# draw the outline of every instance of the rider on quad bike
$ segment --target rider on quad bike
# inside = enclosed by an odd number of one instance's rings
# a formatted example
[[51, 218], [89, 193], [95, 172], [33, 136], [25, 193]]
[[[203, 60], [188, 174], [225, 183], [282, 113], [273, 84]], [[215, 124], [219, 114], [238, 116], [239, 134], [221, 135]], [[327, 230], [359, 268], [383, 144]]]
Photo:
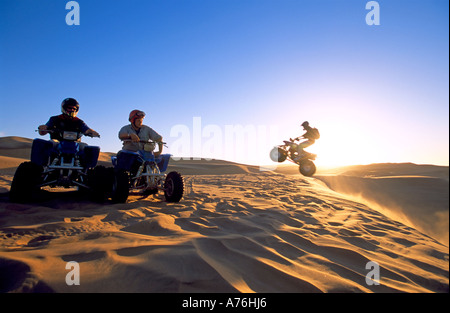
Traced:
[[35, 138], [32, 145], [30, 161], [21, 163], [15, 172], [10, 191], [10, 199], [14, 202], [26, 202], [32, 200], [33, 194], [45, 186], [56, 187], [80, 187], [84, 189], [91, 190], [94, 195], [102, 179], [97, 173], [103, 169], [97, 165], [100, 148], [96, 146], [89, 146], [85, 143], [81, 143], [80, 138], [84, 135], [95, 137], [100, 137], [98, 133], [90, 128], [80, 119], [76, 117], [79, 107], [78, 102], [72, 98], [66, 98], [61, 105], [62, 115], [52, 116], [46, 124], [38, 127], [39, 135], [45, 135], [50, 133], [51, 141]]
[[309, 152], [304, 151], [304, 149], [314, 144], [316, 140], [320, 138], [320, 135], [318, 130], [317, 129], [310, 126], [308, 121], [304, 121], [301, 125], [306, 132], [301, 136], [298, 137], [294, 139], [290, 138], [291, 141], [301, 140], [299, 139], [304, 138], [308, 140], [302, 142], [298, 145], [297, 156], [292, 160], [297, 161], [304, 157]]
[[150, 140], [158, 142], [159, 150], [158, 154], [155, 153], [155, 156], [159, 156], [163, 146], [162, 141], [162, 136], [155, 131], [151, 128], [143, 124], [143, 120], [145, 116], [145, 112], [138, 110], [134, 110], [130, 112], [129, 117], [130, 124], [127, 125], [121, 128], [119, 132], [119, 137], [123, 142], [123, 146], [122, 150], [126, 150], [136, 152], [143, 148], [143, 143], [139, 141], [146, 141]]
[[[130, 125], [123, 126], [119, 132], [119, 139], [123, 141], [123, 148], [116, 155], [111, 158], [113, 165], [113, 179], [111, 189], [111, 199], [115, 202], [122, 203], [126, 202], [130, 191], [145, 196], [157, 194], [159, 190], [164, 191], [164, 195], [167, 202], [179, 202], [183, 196], [184, 188], [184, 183], [183, 178], [180, 173], [173, 171], [167, 174], [164, 173], [167, 169], [171, 154], [161, 154], [164, 143], [161, 136], [151, 128], [143, 124], [145, 113], [139, 110], [133, 110], [129, 116]], [[159, 148], [157, 152], [154, 151], [157, 144]]]
[[[93, 137], [101, 137], [98, 133], [87, 126], [85, 122], [77, 117], [76, 116], [79, 110], [79, 104], [76, 99], [70, 98], [65, 98], [61, 104], [61, 108], [62, 114], [56, 116], [52, 116], [47, 123], [38, 127], [39, 133], [42, 136], [48, 134], [50, 130], [50, 138], [55, 142], [63, 140], [61, 132], [52, 132], [52, 130], [59, 129], [57, 130], [79, 132], [86, 135]], [[80, 145], [81, 150], [85, 145]]]
[[[311, 146], [320, 136], [319, 131], [315, 128], [310, 127], [308, 122], [305, 121], [302, 125], [306, 133], [301, 136], [294, 139], [290, 138], [290, 141], [284, 141], [283, 140], [284, 144], [276, 146], [270, 151], [270, 157], [272, 161], [280, 163], [288, 160], [298, 165], [300, 173], [304, 175], [309, 177], [313, 176], [316, 171], [316, 167], [313, 161], [316, 157], [315, 154], [304, 151], [304, 148]], [[298, 143], [294, 142], [302, 138], [306, 139], [308, 140]]]
[[[162, 140], [162, 136], [148, 126], [143, 124], [143, 120], [146, 114], [142, 111], [138, 110], [134, 110], [130, 112], [129, 117], [130, 124], [123, 126], [120, 130], [118, 135], [119, 139], [123, 141], [123, 145], [122, 150], [127, 151], [136, 152], [143, 149], [144, 143], [150, 140], [158, 143], [159, 152], [154, 152], [155, 157], [159, 157], [162, 152], [163, 147]], [[132, 167], [132, 172], [135, 173], [140, 166], [140, 162], [135, 162]]]
[[62, 114], [50, 117], [49, 121], [45, 124], [38, 127], [38, 131], [41, 136], [43, 136], [49, 133], [54, 150], [56, 149], [59, 143], [64, 140], [63, 136], [65, 132], [75, 132], [79, 134], [79, 138], [75, 140], [78, 144], [79, 154], [83, 163], [85, 160], [85, 151], [86, 143], [81, 142], [81, 136], [83, 135], [91, 137], [100, 137], [99, 133], [88, 127], [86, 123], [77, 116], [80, 106], [77, 100], [73, 98], [65, 98], [61, 104], [61, 110]]

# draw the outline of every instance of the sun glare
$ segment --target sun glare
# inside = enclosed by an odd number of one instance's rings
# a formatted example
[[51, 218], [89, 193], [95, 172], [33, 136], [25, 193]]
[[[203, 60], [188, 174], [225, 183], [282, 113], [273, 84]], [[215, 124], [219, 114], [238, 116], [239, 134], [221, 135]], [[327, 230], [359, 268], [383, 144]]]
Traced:
[[315, 153], [318, 155], [316, 162], [317, 165], [323, 167], [337, 167], [350, 165], [367, 164], [377, 162], [381, 157], [381, 151], [375, 149], [371, 136], [362, 131], [353, 132], [352, 136], [342, 135], [347, 134], [352, 130], [342, 129], [338, 131], [329, 129], [324, 129], [320, 132], [323, 134], [321, 137], [308, 151]]

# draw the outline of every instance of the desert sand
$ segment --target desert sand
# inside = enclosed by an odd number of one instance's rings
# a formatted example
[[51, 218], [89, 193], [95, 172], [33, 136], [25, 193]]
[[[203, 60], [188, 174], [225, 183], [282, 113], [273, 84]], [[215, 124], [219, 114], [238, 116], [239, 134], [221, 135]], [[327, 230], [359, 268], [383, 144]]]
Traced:
[[[280, 167], [278, 171], [260, 171], [258, 167], [222, 161], [186, 160], [171, 163], [169, 170], [178, 170], [185, 178], [186, 192], [180, 203], [166, 203], [162, 194], [144, 198], [133, 194], [125, 204], [94, 203], [74, 190], [43, 191], [42, 196], [33, 203], [23, 204], [9, 203], [8, 193], [16, 167], [29, 158], [32, 139], [4, 136], [0, 141], [0, 292], [75, 292], [246, 293], [393, 292], [422, 293], [449, 292], [448, 205], [448, 167], [407, 164], [378, 164], [343, 168], [330, 171], [319, 171], [313, 179], [299, 175], [295, 167]], [[71, 260], [79, 263], [79, 285], [67, 285], [66, 277], [71, 269], [66, 267]], [[369, 262], [376, 262], [380, 269], [377, 284], [368, 284], [366, 280], [373, 268]], [[99, 163], [109, 165], [109, 154], [102, 154]]]

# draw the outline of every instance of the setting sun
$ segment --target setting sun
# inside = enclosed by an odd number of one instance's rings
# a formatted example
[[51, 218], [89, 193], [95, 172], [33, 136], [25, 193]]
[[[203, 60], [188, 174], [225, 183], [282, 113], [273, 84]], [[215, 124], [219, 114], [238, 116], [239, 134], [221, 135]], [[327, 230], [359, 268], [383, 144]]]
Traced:
[[[318, 157], [316, 162], [318, 166], [331, 167], [360, 164], [367, 164], [379, 161], [383, 158], [383, 151], [379, 151], [374, 148], [373, 141], [370, 135], [361, 130], [357, 131], [351, 129], [351, 127], [341, 128], [337, 130], [324, 127], [321, 132], [325, 134], [309, 150], [317, 154]], [[343, 134], [348, 134], [353, 132], [352, 136], [343, 136]]]

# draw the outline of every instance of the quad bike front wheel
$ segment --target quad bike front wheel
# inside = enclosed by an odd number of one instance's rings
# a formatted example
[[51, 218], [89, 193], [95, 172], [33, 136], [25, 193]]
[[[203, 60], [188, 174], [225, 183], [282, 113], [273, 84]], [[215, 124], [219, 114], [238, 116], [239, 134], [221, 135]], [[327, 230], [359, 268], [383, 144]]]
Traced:
[[31, 201], [34, 195], [38, 192], [40, 188], [38, 186], [42, 183], [42, 179], [43, 167], [32, 162], [25, 162], [20, 164], [15, 173], [11, 186], [9, 196], [11, 202], [21, 203], [25, 203]]
[[278, 147], [274, 147], [271, 151], [270, 153], [270, 157], [272, 161], [281, 163], [285, 161], [287, 157], [287, 152], [282, 149]]
[[316, 171], [316, 167], [314, 163], [310, 160], [304, 160], [300, 162], [299, 166], [299, 170], [302, 175], [310, 177], [314, 175]]
[[184, 191], [184, 183], [183, 178], [180, 173], [176, 172], [170, 172], [167, 176], [164, 183], [164, 194], [167, 202], [179, 202], [181, 199], [183, 195]]

